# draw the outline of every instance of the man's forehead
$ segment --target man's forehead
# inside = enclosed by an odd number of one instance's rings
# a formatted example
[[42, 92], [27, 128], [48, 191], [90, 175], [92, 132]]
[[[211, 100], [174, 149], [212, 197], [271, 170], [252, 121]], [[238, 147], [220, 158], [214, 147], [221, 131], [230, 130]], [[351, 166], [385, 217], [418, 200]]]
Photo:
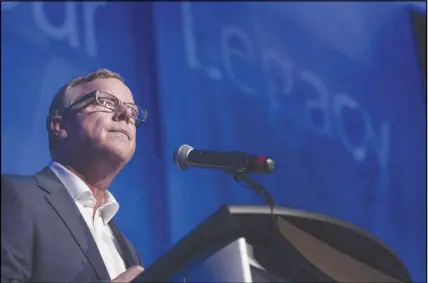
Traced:
[[78, 85], [74, 87], [74, 92], [76, 96], [75, 99], [78, 99], [83, 96], [95, 90], [98, 90], [112, 94], [121, 100], [128, 102], [133, 102], [133, 96], [130, 90], [124, 83], [117, 79], [113, 78], [99, 78], [101, 79], [96, 79], [90, 82]]

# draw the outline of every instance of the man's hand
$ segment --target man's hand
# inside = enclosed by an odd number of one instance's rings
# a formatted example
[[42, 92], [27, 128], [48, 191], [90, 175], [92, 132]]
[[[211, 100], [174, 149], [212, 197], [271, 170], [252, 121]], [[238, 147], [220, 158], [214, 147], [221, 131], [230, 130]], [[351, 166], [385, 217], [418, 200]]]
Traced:
[[141, 266], [136, 265], [131, 267], [124, 272], [119, 275], [119, 276], [112, 280], [112, 282], [122, 283], [126, 283], [130, 282], [135, 279], [138, 275], [144, 271], [144, 268]]

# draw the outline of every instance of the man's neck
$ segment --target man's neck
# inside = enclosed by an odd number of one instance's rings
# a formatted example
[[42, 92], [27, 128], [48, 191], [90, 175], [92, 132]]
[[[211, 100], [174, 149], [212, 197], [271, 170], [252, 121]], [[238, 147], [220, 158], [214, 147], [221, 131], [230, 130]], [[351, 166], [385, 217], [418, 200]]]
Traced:
[[76, 164], [71, 162], [67, 162], [55, 160], [77, 176], [89, 187], [92, 193], [96, 200], [96, 208], [102, 205], [107, 197], [106, 192], [108, 188], [122, 168], [123, 167], [107, 167], [105, 162], [103, 165], [92, 162], [88, 162], [84, 164]]

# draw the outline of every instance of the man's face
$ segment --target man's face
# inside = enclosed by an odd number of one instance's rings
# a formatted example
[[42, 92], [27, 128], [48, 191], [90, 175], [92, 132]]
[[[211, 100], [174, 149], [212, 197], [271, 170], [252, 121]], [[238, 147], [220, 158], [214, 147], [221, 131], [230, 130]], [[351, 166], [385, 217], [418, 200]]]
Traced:
[[[130, 110], [123, 106], [120, 111], [113, 111], [105, 108], [97, 104], [94, 99], [94, 101], [67, 119], [67, 144], [73, 153], [78, 154], [94, 156], [105, 159], [112, 160], [122, 163], [128, 162], [134, 154], [136, 145], [136, 128]], [[72, 89], [71, 95], [74, 101], [95, 90], [103, 91], [111, 94], [123, 102], [134, 103], [133, 97], [129, 88], [119, 80], [112, 78], [101, 78], [85, 84], [79, 85]], [[82, 156], [83, 159], [88, 156]]]

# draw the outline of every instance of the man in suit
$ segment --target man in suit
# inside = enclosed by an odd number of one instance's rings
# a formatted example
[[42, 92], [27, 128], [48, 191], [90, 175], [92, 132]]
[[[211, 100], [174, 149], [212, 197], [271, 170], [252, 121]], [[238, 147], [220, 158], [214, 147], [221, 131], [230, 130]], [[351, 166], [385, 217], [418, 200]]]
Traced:
[[110, 184], [134, 154], [136, 145], [136, 129], [147, 118], [147, 111], [136, 105], [131, 92], [120, 75], [105, 69], [102, 69], [73, 80], [60, 89], [52, 101], [47, 120], [47, 125], [52, 163], [33, 176], [1, 175], [1, 282], [16, 282], [41, 281], [45, 282], [76, 281], [94, 282], [98, 281], [111, 282], [130, 282], [143, 271], [142, 262], [138, 252], [124, 235], [120, 232], [113, 219], [119, 208], [119, 204], [108, 190]]

